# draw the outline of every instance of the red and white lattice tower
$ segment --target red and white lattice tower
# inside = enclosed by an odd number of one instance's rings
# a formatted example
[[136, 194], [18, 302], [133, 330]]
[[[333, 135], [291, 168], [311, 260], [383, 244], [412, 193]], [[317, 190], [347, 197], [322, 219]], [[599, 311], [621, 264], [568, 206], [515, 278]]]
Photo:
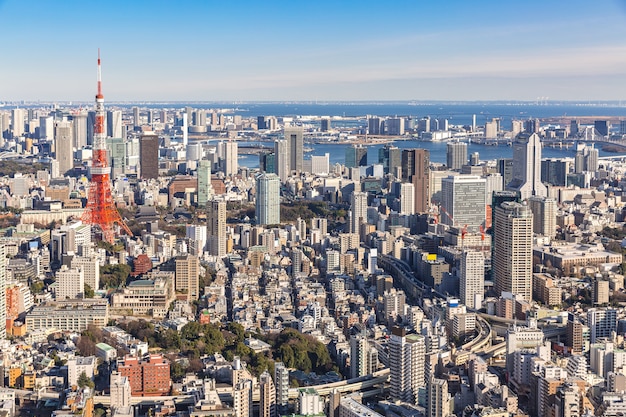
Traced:
[[134, 236], [123, 220], [116, 207], [112, 197], [110, 175], [111, 169], [108, 164], [106, 146], [104, 98], [102, 92], [100, 52], [98, 50], [97, 94], [96, 99], [93, 152], [91, 171], [91, 180], [89, 186], [87, 206], [82, 217], [84, 222], [93, 226], [98, 226], [102, 234], [102, 240], [110, 243], [114, 241], [116, 224], [129, 235]]

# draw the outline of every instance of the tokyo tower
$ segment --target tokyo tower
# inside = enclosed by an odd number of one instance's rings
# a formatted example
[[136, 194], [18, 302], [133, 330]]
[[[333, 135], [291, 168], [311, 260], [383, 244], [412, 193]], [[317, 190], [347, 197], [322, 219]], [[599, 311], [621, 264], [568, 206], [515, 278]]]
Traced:
[[91, 180], [89, 186], [87, 205], [81, 219], [86, 223], [94, 226], [98, 226], [101, 231], [103, 240], [109, 243], [114, 243], [115, 223], [129, 235], [134, 236], [123, 220], [116, 207], [112, 197], [110, 175], [111, 169], [108, 164], [106, 146], [104, 98], [102, 92], [100, 52], [98, 49], [97, 74], [97, 89], [95, 115], [93, 151], [91, 170]]

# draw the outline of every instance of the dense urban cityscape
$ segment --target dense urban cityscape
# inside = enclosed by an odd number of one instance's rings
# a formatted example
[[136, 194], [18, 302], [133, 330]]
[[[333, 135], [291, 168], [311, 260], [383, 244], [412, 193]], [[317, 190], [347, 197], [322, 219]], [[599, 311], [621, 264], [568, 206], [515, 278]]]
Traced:
[[[626, 414], [626, 292], [624, 288], [625, 217], [626, 117], [491, 117], [468, 115], [469, 124], [454, 124], [454, 118], [420, 113], [347, 116], [280, 114], [242, 115], [230, 108], [201, 104], [197, 106], [105, 105], [99, 59], [95, 106], [9, 103], [0, 109], [0, 203], [3, 236], [0, 244], [0, 416], [263, 416], [528, 416], [620, 416]], [[502, 157], [487, 160], [471, 150], [495, 148]], [[428, 150], [435, 143], [445, 143], [445, 162]], [[547, 148], [573, 156], [541, 157]]]

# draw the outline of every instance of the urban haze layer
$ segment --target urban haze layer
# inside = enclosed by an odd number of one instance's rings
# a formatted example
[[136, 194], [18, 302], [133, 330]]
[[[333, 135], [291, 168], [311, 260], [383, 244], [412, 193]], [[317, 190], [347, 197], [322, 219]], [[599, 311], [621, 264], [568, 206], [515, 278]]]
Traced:
[[[626, 324], [623, 261], [626, 130], [626, 111], [623, 107], [581, 106], [577, 117], [545, 102], [486, 106], [404, 103], [402, 113], [395, 104], [334, 104], [331, 108], [294, 103], [221, 106], [107, 106], [99, 78], [95, 106], [49, 105], [6, 105], [0, 109], [0, 204], [2, 227], [0, 254], [0, 416], [190, 416], [455, 416], [478, 417], [533, 416], [622, 416], [626, 411]], [[273, 106], [283, 113], [260, 113]]]

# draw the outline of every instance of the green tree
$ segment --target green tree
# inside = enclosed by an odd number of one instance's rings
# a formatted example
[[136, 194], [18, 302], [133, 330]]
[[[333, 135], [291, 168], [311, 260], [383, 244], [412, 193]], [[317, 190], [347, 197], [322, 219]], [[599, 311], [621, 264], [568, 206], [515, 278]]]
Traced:
[[100, 268], [100, 285], [105, 288], [116, 288], [127, 283], [131, 270], [131, 266], [123, 264], [119, 264], [111, 265], [107, 264]]
[[90, 387], [88, 388], [93, 389], [95, 386], [94, 382], [87, 376], [85, 372], [82, 372], [79, 377], [77, 381], [77, 384], [79, 388]]
[[84, 297], [87, 298], [93, 298], [95, 294], [94, 290], [87, 284], [84, 284]]

